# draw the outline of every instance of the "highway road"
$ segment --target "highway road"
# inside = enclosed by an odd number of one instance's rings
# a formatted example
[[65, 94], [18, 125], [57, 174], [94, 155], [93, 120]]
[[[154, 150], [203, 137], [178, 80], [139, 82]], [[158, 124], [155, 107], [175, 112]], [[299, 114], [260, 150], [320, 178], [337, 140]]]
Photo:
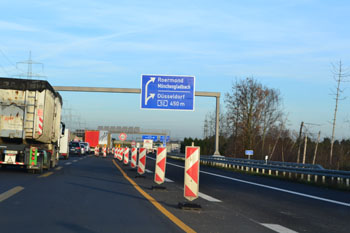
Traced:
[[167, 179], [163, 186], [165, 190], [152, 190], [154, 173], [155, 155], [148, 155], [146, 163], [147, 170], [144, 178], [136, 177], [136, 171], [111, 157], [104, 158], [92, 156], [72, 157], [68, 160], [61, 160], [58, 167], [42, 174], [29, 174], [19, 169], [0, 169], [0, 232], [80, 232], [84, 233], [103, 232], [261, 232], [348, 232], [350, 228], [350, 192], [333, 190], [271, 178], [249, 175], [201, 166], [200, 181], [200, 197], [193, 202], [201, 206], [201, 210], [183, 210], [178, 208], [178, 203], [186, 201], [183, 196], [184, 162], [168, 158], [166, 172]]

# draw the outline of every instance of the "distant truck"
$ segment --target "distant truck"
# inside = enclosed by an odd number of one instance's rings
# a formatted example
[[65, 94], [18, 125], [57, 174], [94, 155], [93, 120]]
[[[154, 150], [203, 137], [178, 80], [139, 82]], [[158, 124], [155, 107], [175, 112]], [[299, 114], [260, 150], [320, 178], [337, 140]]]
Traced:
[[37, 80], [6, 78], [0, 78], [0, 166], [21, 166], [32, 172], [38, 171], [40, 174], [44, 168], [48, 169], [54, 167], [58, 164], [59, 154], [58, 140], [64, 131], [64, 127], [61, 123], [62, 98], [47, 81]]
[[153, 144], [153, 140], [151, 139], [144, 139], [143, 142], [143, 148], [146, 148], [147, 149], [147, 153], [153, 153], [154, 151]]
[[93, 130], [86, 130], [85, 133], [85, 142], [88, 142], [91, 149], [96, 147], [99, 146], [99, 131]]
[[69, 157], [69, 144], [70, 138], [69, 140], [70, 133], [68, 129], [65, 129], [64, 132], [64, 134], [60, 137], [58, 143], [59, 141], [59, 155], [63, 157], [63, 158], [67, 160]]

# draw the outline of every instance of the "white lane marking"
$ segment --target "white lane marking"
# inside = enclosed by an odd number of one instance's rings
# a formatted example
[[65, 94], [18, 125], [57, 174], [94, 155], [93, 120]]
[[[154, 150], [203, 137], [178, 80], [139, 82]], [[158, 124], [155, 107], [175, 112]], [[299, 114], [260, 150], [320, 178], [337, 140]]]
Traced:
[[78, 160], [74, 160], [71, 162], [78, 162]]
[[147, 169], [144, 170], [148, 173], [153, 173], [153, 172]]
[[[319, 197], [311, 195], [298, 192], [284, 189], [266, 185], [261, 184], [253, 182], [242, 180], [234, 178], [221, 175], [203, 171], [199, 171], [202, 173], [214, 176], [231, 180], [244, 183], [261, 187], [287, 193], [305, 197], [318, 200], [327, 202], [335, 204], [342, 205], [348, 207], [350, 207], [350, 203], [348, 203], [337, 201], [330, 199]], [[185, 167], [176, 164], [168, 163], [167, 161], [167, 164], [182, 168], [184, 168]]]
[[17, 186], [1, 194], [0, 195], [0, 202], [1, 202], [9, 198], [19, 192], [23, 190], [25, 188], [21, 186]]
[[[200, 192], [199, 191], [198, 196], [208, 201], [213, 202], [223, 202], [220, 200], [215, 198]], [[165, 181], [168, 182], [175, 182], [167, 178], [165, 178]], [[153, 160], [155, 160], [155, 159], [151, 157], [147, 157]], [[174, 164], [169, 163], [169, 164], [174, 165]], [[147, 173], [147, 168], [146, 171]], [[179, 167], [181, 167], [180, 165]]]
[[174, 181], [167, 178], [165, 178], [165, 182], [174, 182]]
[[203, 193], [199, 192], [198, 195], [200, 197], [208, 201], [213, 202], [222, 202], [221, 200], [217, 199]]
[[63, 167], [60, 166], [54, 169], [57, 170], [57, 171], [62, 169]]
[[83, 158], [79, 158], [79, 160], [83, 160]]
[[71, 165], [73, 163], [69, 162], [66, 162], [65, 165]]
[[277, 224], [273, 224], [259, 223], [262, 225], [265, 227], [266, 227], [276, 232], [281, 233], [298, 233], [295, 231], [290, 229]]

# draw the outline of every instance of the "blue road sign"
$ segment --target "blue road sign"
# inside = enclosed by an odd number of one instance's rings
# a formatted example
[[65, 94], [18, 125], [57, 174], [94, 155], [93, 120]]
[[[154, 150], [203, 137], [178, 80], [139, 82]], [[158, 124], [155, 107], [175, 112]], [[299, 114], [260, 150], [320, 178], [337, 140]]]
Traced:
[[[160, 142], [164, 142], [165, 140], [165, 136], [160, 136], [159, 140]], [[166, 142], [169, 142], [170, 140], [170, 136], [166, 136]]]
[[253, 155], [254, 151], [253, 153], [253, 150], [245, 150], [245, 155]]
[[153, 140], [154, 142], [158, 140], [158, 136], [156, 135], [142, 135], [142, 140], [149, 139]]
[[156, 109], [179, 110], [187, 110], [194, 111], [195, 82], [195, 76], [182, 76], [160, 75], [141, 75], [141, 109]]

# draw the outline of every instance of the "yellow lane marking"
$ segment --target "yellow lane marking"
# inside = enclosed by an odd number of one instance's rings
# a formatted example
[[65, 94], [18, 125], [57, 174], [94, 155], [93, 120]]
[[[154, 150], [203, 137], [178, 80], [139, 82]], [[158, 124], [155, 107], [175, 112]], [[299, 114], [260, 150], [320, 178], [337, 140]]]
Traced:
[[38, 178], [42, 178], [47, 177], [53, 174], [53, 172], [48, 172], [44, 174], [38, 177]]
[[171, 213], [166, 209], [158, 202], [152, 197], [143, 190], [142, 190], [140, 186], [139, 186], [130, 178], [127, 175], [117, 163], [113, 160], [114, 165], [118, 168], [123, 175], [134, 187], [137, 191], [138, 191], [149, 201], [162, 213], [178, 226], [183, 230], [186, 232], [190, 232], [192, 233], [196, 232]]
[[20, 186], [17, 186], [1, 194], [0, 195], [0, 202], [1, 202], [9, 198], [19, 192], [23, 190], [24, 188]]

